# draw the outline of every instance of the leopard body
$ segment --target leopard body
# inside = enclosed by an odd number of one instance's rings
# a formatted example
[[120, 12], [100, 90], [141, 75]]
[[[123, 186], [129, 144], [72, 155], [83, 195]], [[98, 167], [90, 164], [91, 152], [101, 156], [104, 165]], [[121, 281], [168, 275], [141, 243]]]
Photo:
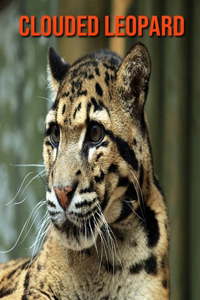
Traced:
[[168, 263], [169, 231], [167, 211], [163, 194], [154, 172], [151, 148], [146, 117], [144, 111], [144, 105], [147, 97], [151, 66], [148, 50], [143, 44], [139, 43], [132, 47], [123, 60], [112, 51], [102, 50], [86, 55], [71, 66], [58, 56], [51, 47], [49, 51], [49, 69], [51, 85], [54, 93], [54, 102], [47, 116], [44, 144], [44, 160], [47, 178], [46, 189], [46, 198], [49, 215], [51, 219], [44, 243], [38, 254], [33, 259], [19, 259], [0, 265], [0, 299], [22, 299], [97, 300], [154, 300], [169, 299], [169, 268]]

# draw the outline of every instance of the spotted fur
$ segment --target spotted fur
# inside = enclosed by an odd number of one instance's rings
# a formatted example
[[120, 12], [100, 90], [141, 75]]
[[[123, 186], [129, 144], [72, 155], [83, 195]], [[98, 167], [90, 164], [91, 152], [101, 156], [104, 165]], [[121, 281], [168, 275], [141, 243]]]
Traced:
[[46, 190], [47, 207], [51, 219], [49, 230], [42, 248], [33, 260], [18, 260], [2, 265], [0, 275], [0, 299], [63, 299], [73, 300], [77, 299], [114, 300], [140, 300], [145, 299], [152, 300], [169, 299], [168, 234], [168, 219], [163, 195], [153, 169], [152, 156], [147, 123], [144, 111], [144, 105], [147, 97], [151, 66], [148, 52], [144, 44], [138, 43], [132, 47], [123, 60], [116, 54], [107, 50], [101, 50], [87, 55], [78, 60], [71, 66], [58, 56], [51, 47], [49, 51], [49, 64], [51, 85], [55, 95], [53, 104], [47, 116], [44, 144], [44, 159], [47, 177]]

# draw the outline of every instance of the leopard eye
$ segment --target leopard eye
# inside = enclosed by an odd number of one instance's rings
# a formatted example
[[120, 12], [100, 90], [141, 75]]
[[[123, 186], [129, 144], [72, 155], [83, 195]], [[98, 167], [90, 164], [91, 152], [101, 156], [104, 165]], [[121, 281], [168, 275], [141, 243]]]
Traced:
[[96, 122], [91, 122], [89, 126], [88, 133], [89, 138], [91, 142], [95, 142], [95, 143], [100, 141], [103, 138], [104, 134], [103, 126], [100, 123]]
[[58, 147], [58, 145], [60, 141], [60, 131], [58, 125], [53, 124], [51, 128], [51, 132], [50, 137], [52, 144], [54, 147]]

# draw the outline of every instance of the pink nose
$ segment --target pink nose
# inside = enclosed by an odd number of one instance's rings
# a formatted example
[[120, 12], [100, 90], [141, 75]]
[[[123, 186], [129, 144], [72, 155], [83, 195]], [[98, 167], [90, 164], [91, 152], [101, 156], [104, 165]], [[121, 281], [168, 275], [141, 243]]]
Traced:
[[54, 186], [54, 191], [57, 197], [59, 203], [61, 207], [65, 210], [66, 210], [66, 209], [69, 205], [71, 198], [70, 196], [69, 198], [69, 194], [72, 190], [72, 188], [68, 186], [66, 187], [61, 188], [55, 187]]

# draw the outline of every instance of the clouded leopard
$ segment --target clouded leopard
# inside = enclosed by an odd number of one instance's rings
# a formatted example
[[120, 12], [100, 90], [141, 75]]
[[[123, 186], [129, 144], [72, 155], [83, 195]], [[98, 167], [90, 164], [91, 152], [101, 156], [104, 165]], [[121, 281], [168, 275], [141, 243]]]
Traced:
[[163, 195], [153, 169], [151, 148], [144, 107], [147, 96], [151, 67], [149, 52], [143, 44], [137, 42], [122, 60], [116, 53], [107, 50], [101, 50], [86, 55], [70, 65], [50, 47], [48, 57], [50, 82], [55, 98], [46, 118], [46, 122], [43, 154], [46, 171], [46, 199], [48, 211], [51, 221], [43, 246], [37, 255], [32, 259], [20, 259], [0, 265], [0, 298], [25, 300], [29, 299], [84, 300], [140, 300], [145, 299], [154, 300], [169, 299], [168, 234], [168, 219]]

